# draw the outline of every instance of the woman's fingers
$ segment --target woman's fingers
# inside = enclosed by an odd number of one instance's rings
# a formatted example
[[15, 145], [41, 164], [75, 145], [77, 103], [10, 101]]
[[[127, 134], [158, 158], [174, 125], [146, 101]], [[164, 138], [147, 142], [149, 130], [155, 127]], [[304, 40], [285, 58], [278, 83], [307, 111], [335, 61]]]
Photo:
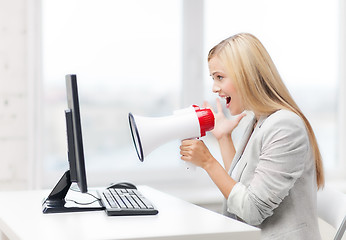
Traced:
[[219, 98], [217, 98], [216, 101], [217, 108], [217, 112], [219, 113], [223, 112], [221, 103]]
[[185, 139], [187, 140], [182, 140], [181, 143], [181, 147], [185, 147], [190, 146], [194, 144], [194, 142], [198, 141], [200, 140], [194, 139]]
[[204, 101], [203, 106], [204, 108], [208, 108], [212, 110], [213, 114], [219, 113], [223, 113], [222, 105], [219, 98], [216, 98], [216, 102], [217, 112], [214, 111], [212, 107], [209, 103], [208, 101]]
[[235, 118], [236, 127], [238, 125], [242, 118], [246, 116], [246, 113], [244, 112], [240, 114]]
[[208, 101], [204, 101], [203, 104], [204, 109], [205, 108], [209, 108], [212, 109], [212, 108]]
[[181, 142], [180, 151], [181, 159], [187, 161], [191, 161], [194, 149], [197, 141], [200, 141], [195, 139], [194, 139], [190, 139], [188, 140], [184, 140]]

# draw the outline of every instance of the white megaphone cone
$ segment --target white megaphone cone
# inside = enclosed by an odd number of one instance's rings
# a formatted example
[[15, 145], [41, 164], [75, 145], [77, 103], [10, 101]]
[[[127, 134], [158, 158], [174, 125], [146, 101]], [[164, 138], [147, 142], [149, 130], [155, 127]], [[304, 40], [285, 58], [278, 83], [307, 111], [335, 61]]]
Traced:
[[129, 113], [129, 122], [133, 140], [138, 156], [141, 161], [156, 148], [161, 145], [175, 139], [180, 139], [180, 140], [196, 138], [205, 136], [206, 132], [212, 130], [214, 127], [214, 116], [210, 108], [201, 108], [195, 105], [193, 106], [173, 112], [175, 113], [170, 116], [153, 118], [138, 116]]

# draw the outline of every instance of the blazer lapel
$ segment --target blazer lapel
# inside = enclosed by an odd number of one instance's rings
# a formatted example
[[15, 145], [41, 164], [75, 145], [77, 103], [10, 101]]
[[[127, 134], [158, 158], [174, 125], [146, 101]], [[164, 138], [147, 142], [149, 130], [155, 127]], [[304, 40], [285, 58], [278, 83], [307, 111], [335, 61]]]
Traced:
[[[247, 126], [243, 136], [241, 140], [240, 141], [238, 148], [236, 151], [236, 153], [233, 159], [230, 167], [229, 174], [231, 174], [234, 168], [238, 162], [242, 155], [246, 145], [253, 131], [254, 125], [256, 121], [256, 119], [254, 115], [253, 117]], [[243, 169], [239, 168], [238, 174], [239, 173], [241, 173]], [[240, 165], [239, 167], [241, 167]], [[245, 168], [245, 165], [244, 166]]]

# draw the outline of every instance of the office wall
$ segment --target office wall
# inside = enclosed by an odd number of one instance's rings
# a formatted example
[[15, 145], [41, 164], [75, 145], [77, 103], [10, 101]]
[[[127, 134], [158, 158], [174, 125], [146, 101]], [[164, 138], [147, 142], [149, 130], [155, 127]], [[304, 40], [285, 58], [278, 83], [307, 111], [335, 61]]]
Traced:
[[0, 190], [7, 189], [21, 189], [27, 187], [26, 183], [28, 179], [28, 121], [28, 91], [27, 70], [28, 63], [27, 50], [27, 32], [26, 21], [27, 13], [25, 0], [0, 0], [0, 155]]

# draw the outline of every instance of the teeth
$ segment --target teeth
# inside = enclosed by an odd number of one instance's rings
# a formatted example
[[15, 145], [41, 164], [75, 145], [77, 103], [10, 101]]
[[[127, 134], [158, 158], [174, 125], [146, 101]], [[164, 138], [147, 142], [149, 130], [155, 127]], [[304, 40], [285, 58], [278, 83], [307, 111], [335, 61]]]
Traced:
[[225, 97], [221, 97], [225, 99], [227, 104], [230, 103], [231, 99], [231, 97], [229, 96], [223, 96]]

